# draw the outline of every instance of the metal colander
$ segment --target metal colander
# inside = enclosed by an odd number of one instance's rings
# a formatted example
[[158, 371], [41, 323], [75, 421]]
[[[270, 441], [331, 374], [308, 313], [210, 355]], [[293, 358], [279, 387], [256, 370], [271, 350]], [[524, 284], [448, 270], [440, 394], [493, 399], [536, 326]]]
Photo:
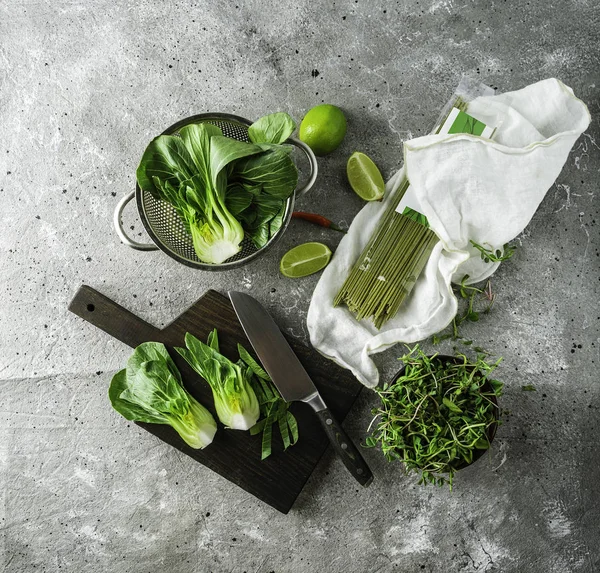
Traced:
[[[257, 249], [250, 239], [245, 238], [241, 244], [241, 251], [221, 264], [208, 264], [199, 260], [194, 250], [191, 236], [174, 208], [167, 202], [157, 199], [148, 191], [143, 191], [136, 183], [136, 190], [121, 199], [115, 210], [114, 219], [115, 228], [122, 242], [132, 248], [146, 251], [159, 249], [181, 263], [194, 268], [205, 270], [225, 270], [239, 267], [258, 257], [271, 247], [281, 236], [287, 227], [292, 214], [295, 196], [303, 194], [311, 188], [317, 176], [317, 164], [315, 156], [308, 146], [297, 140], [291, 138], [287, 141], [305, 153], [309, 163], [310, 169], [306, 182], [287, 199], [281, 228], [262, 248]], [[248, 128], [252, 122], [246, 119], [231, 114], [212, 113], [193, 116], [182, 120], [169, 127], [160, 135], [176, 135], [183, 126], [195, 123], [209, 123], [219, 127], [225, 136], [241, 141], [248, 142]], [[147, 232], [154, 244], [139, 243], [128, 237], [121, 222], [121, 216], [124, 208], [135, 196], [140, 218]]]

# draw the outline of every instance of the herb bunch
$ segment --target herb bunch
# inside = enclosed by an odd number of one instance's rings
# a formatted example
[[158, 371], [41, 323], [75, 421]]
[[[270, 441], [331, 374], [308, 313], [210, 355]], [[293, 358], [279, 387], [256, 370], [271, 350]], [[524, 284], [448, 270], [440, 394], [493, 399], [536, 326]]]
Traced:
[[485, 354], [478, 354], [476, 360], [470, 360], [462, 353], [450, 358], [438, 355], [428, 356], [417, 345], [400, 358], [404, 363], [404, 369], [394, 381], [375, 390], [381, 399], [381, 406], [372, 411], [375, 416], [369, 429], [376, 424], [372, 432], [366, 439], [366, 447], [380, 446], [382, 452], [388, 461], [399, 460], [405, 463], [406, 473], [415, 472], [420, 474], [419, 484], [433, 483], [441, 486], [448, 482], [451, 490], [455, 471], [473, 462], [481, 453], [489, 448], [498, 419], [499, 410], [495, 398], [501, 394], [502, 383], [490, 376], [500, 362], [488, 363]]

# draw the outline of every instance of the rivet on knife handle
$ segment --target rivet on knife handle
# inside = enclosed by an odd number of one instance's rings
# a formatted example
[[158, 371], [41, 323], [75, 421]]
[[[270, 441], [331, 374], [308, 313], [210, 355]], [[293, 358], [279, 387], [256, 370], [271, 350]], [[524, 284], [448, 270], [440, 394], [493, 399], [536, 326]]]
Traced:
[[328, 408], [316, 412], [316, 413], [336, 453], [341, 459], [346, 467], [359, 483], [366, 487], [372, 482], [373, 476], [363, 457], [337, 421], [332, 415]]

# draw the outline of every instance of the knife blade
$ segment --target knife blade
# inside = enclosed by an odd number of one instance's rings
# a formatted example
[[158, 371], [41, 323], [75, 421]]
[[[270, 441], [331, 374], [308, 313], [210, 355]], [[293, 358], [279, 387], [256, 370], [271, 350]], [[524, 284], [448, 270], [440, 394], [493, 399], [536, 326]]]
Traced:
[[316, 413], [336, 453], [341, 459], [346, 467], [359, 483], [366, 487], [372, 482], [373, 476], [361, 454], [329, 410], [309, 376], [271, 316], [257, 300], [244, 293], [229, 290], [229, 297], [243, 329], [263, 366], [285, 401], [302, 401], [310, 405]]

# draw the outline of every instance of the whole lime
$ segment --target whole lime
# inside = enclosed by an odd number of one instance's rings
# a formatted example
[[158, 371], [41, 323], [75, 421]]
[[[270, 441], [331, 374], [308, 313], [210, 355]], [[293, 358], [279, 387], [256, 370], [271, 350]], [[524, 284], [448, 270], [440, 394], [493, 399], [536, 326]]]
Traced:
[[327, 104], [321, 104], [310, 109], [305, 116], [301, 123], [299, 131], [299, 136], [300, 140], [307, 144], [317, 156], [322, 156], [332, 152], [340, 145], [346, 133], [347, 125], [345, 116], [341, 109], [335, 105]]

